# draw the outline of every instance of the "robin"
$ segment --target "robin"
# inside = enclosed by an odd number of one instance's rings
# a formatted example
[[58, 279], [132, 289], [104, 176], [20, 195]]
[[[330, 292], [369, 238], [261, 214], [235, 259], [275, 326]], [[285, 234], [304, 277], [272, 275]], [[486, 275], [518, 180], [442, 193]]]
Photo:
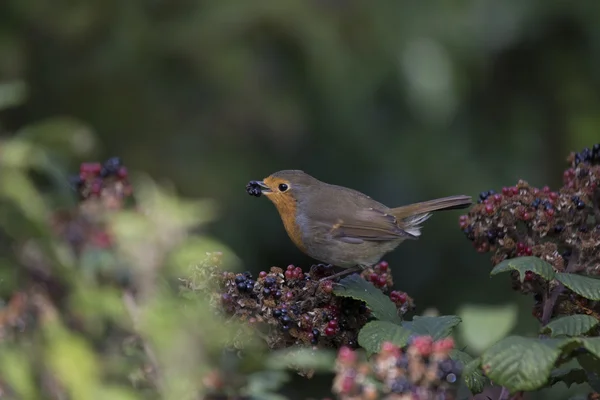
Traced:
[[421, 235], [422, 223], [429, 219], [433, 211], [465, 208], [472, 204], [471, 197], [462, 195], [446, 197], [394, 208], [390, 208], [362, 193], [352, 189], [323, 182], [300, 170], [281, 170], [260, 181], [250, 181], [247, 186], [247, 193], [258, 197], [264, 195], [274, 204], [281, 218], [288, 236], [299, 249], [311, 257], [324, 263], [344, 268], [346, 270], [323, 279], [331, 279], [367, 268], [378, 263], [384, 255], [392, 251], [406, 239], [416, 239]]

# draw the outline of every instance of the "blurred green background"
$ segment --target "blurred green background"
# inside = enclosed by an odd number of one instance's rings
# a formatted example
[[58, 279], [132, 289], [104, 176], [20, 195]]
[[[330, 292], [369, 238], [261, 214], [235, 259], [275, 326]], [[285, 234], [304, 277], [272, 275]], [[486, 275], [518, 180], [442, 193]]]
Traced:
[[[288, 239], [274, 207], [266, 199], [247, 196], [244, 185], [280, 169], [301, 169], [325, 181], [358, 189], [391, 206], [454, 194], [470, 194], [515, 183], [521, 177], [533, 184], [559, 187], [568, 152], [600, 141], [600, 1], [454, 1], [263, 0], [245, 1], [223, 0], [90, 0], [86, 1], [6, 0], [0, 2], [0, 83], [21, 80], [27, 84], [27, 103], [1, 113], [3, 135], [48, 117], [70, 117], [57, 126], [81, 130], [80, 140], [72, 142], [71, 170], [84, 160], [120, 155], [130, 169], [145, 171], [157, 179], [170, 182], [185, 196], [217, 199], [221, 218], [211, 226], [211, 232], [234, 250], [246, 269], [254, 271], [292, 263], [307, 269], [313, 261], [300, 253]], [[538, 325], [529, 312], [532, 300], [512, 293], [507, 278], [489, 279], [489, 255], [478, 255], [458, 228], [459, 211], [451, 211], [430, 219], [420, 240], [407, 243], [386, 258], [393, 267], [396, 285], [416, 299], [419, 314], [432, 306], [442, 313], [462, 313], [471, 324], [462, 341], [475, 349], [509, 330], [520, 333], [535, 332]], [[480, 307], [499, 307], [495, 313]]]

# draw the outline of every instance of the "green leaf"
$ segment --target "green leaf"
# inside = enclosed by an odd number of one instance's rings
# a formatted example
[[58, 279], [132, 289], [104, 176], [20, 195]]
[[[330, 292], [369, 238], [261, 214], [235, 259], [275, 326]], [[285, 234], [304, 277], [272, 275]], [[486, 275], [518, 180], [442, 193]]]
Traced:
[[458, 328], [460, 335], [465, 343], [470, 349], [479, 354], [504, 337], [510, 332], [515, 325], [518, 313], [518, 306], [514, 303], [498, 306], [478, 305], [466, 305], [460, 308], [457, 313], [462, 321]]
[[461, 318], [453, 315], [449, 315], [447, 316], [440, 316], [436, 317], [426, 316], [414, 316], [412, 321], [405, 321], [401, 323], [403, 327], [410, 330], [419, 335], [430, 335], [435, 341], [451, 335], [453, 328], [461, 322]]
[[363, 279], [357, 274], [353, 274], [341, 280], [334, 288], [334, 294], [338, 296], [349, 297], [359, 300], [364, 301], [370, 309], [373, 316], [379, 320], [399, 323], [401, 320], [397, 313], [397, 309], [395, 305], [391, 300], [372, 284]]
[[574, 384], [581, 384], [587, 382], [587, 373], [583, 369], [579, 368], [574, 368], [572, 369], [561, 369], [552, 371], [550, 378], [550, 385], [553, 385], [559, 382], [564, 382], [568, 388], [569, 387]]
[[600, 359], [600, 337], [594, 337], [592, 338], [580, 338], [581, 345], [585, 348], [596, 357]]
[[462, 377], [466, 385], [473, 394], [477, 394], [482, 392], [487, 380], [483, 375], [480, 366], [481, 359], [477, 358], [475, 359], [465, 352], [455, 349], [450, 351], [450, 356], [453, 360], [461, 363], [463, 367]]
[[565, 286], [574, 292], [590, 300], [600, 300], [600, 280], [589, 277], [576, 274], [564, 273], [557, 273], [555, 278]]
[[541, 333], [551, 332], [551, 336], [555, 337], [558, 336], [579, 336], [588, 332], [600, 323], [595, 317], [579, 314], [577, 315], [573, 315], [557, 318], [549, 323], [541, 329]]
[[504, 386], [513, 391], [531, 391], [543, 387], [548, 381], [551, 372], [561, 352], [560, 346], [565, 341], [555, 340], [544, 340], [514, 336], [509, 336], [494, 345], [482, 354], [482, 367], [486, 374], [495, 384]]
[[408, 338], [414, 333], [407, 329], [406, 329], [399, 325], [386, 321], [371, 321], [364, 326], [360, 331], [358, 337], [358, 342], [360, 346], [366, 350], [368, 354], [379, 353], [382, 343], [388, 341], [398, 346], [403, 347], [407, 344]]
[[321, 372], [329, 372], [333, 370], [336, 356], [334, 352], [325, 350], [316, 351], [311, 349], [303, 348], [292, 348], [277, 351], [273, 353], [268, 357], [266, 365], [269, 369], [280, 370], [290, 368], [313, 370]]
[[542, 277], [546, 280], [549, 281], [554, 279], [556, 273], [553, 267], [548, 263], [540, 258], [531, 256], [532, 257], [520, 257], [504, 260], [493, 268], [490, 275], [495, 275], [504, 272], [508, 272], [513, 270], [519, 272], [521, 282], [523, 282], [526, 272], [530, 271]]

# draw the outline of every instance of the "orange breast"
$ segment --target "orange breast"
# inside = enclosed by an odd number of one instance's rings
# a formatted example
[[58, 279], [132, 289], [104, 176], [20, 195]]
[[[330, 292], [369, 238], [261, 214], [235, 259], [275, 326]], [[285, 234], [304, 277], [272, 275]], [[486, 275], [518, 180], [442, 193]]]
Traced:
[[290, 196], [273, 196], [272, 201], [275, 205], [279, 213], [287, 233], [292, 241], [301, 251], [305, 252], [306, 250], [302, 238], [300, 228], [296, 221], [296, 201]]

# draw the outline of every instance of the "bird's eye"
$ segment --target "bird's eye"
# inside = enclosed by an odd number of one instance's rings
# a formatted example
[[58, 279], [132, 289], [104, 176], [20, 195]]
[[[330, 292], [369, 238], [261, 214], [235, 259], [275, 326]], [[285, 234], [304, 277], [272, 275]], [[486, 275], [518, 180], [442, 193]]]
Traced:
[[288, 188], [289, 188], [287, 184], [281, 183], [283, 184], [279, 184], [278, 188], [280, 192], [284, 192], [288, 190]]

